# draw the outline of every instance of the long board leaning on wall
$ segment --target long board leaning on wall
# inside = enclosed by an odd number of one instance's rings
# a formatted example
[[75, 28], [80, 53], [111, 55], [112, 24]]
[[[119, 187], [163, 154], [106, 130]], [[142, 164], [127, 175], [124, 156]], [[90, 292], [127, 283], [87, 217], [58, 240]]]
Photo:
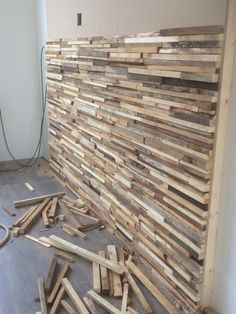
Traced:
[[151, 279], [166, 298], [186, 313], [196, 313], [199, 307], [204, 257], [209, 196], [212, 173], [214, 136], [216, 127], [216, 114], [223, 40], [222, 27], [202, 27], [194, 28], [163, 30], [158, 33], [106, 38], [102, 37], [50, 40], [46, 45], [48, 97], [50, 125], [50, 165], [67, 187], [84, 200], [88, 206], [107, 222], [112, 232], [137, 254], [147, 269]]

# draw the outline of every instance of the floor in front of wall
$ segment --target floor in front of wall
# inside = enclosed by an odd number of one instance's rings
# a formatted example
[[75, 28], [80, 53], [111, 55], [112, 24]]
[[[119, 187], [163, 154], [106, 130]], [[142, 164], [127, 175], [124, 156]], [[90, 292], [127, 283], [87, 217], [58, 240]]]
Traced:
[[[47, 248], [31, 241], [22, 236], [15, 238], [12, 235], [7, 244], [0, 249], [0, 314], [33, 314], [40, 310], [40, 304], [34, 301], [34, 297], [38, 296], [37, 282], [37, 278], [42, 276], [45, 280], [53, 254], [57, 250], [53, 248]], [[56, 179], [48, 168], [47, 163], [41, 160], [36, 166], [15, 172], [0, 172], [0, 206], [6, 206], [11, 208], [16, 212], [16, 216], [11, 217], [0, 208], [0, 223], [10, 226], [18, 218], [23, 214], [26, 208], [13, 208], [13, 202], [18, 200], [55, 192], [66, 191], [69, 196], [70, 192], [63, 187]], [[101, 231], [95, 230], [88, 232], [88, 240], [82, 240], [78, 238], [71, 237], [62, 232], [60, 224], [47, 231], [40, 232], [44, 227], [42, 219], [38, 220], [29, 231], [29, 234], [36, 237], [54, 234], [64, 238], [95, 253], [102, 249], [106, 250], [107, 244], [113, 244], [120, 245], [118, 240], [106, 230]], [[79, 257], [76, 256], [75, 263], [71, 264], [71, 269], [68, 274], [68, 278], [77, 292], [81, 297], [86, 296], [86, 292], [92, 288], [92, 270], [91, 263]], [[154, 313], [163, 314], [167, 313], [142, 285], [137, 281], [143, 292], [153, 309]], [[130, 294], [132, 301], [132, 306], [139, 314], [144, 313], [136, 299], [130, 290]], [[35, 188], [35, 192], [29, 192], [23, 183], [28, 182]], [[119, 308], [121, 304], [121, 300], [109, 299], [108, 300]], [[107, 313], [97, 306], [100, 314]], [[64, 262], [59, 259], [60, 267], [59, 272]], [[61, 310], [57, 313], [66, 313]], [[0, 238], [3, 234], [0, 230]]]

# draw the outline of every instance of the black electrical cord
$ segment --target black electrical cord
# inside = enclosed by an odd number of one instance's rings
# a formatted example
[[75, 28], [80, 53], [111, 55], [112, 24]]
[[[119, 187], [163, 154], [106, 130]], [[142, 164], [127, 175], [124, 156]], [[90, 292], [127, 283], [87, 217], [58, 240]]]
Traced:
[[[44, 45], [41, 49], [40, 56], [40, 69], [41, 89], [42, 104], [43, 110], [42, 117], [40, 127], [40, 131], [39, 140], [34, 153], [30, 159], [25, 163], [21, 163], [20, 161], [16, 159], [12, 153], [8, 143], [4, 125], [3, 120], [1, 109], [0, 110], [0, 120], [4, 141], [8, 152], [12, 158], [20, 167], [19, 167], [15, 169], [4, 169], [0, 170], [0, 172], [13, 171], [17, 171], [27, 167], [31, 167], [37, 163], [40, 157], [41, 146], [42, 146], [43, 129], [45, 117], [46, 108], [47, 92], [47, 84], [45, 84], [45, 91], [44, 89], [43, 68], [43, 52], [45, 47]], [[38, 156], [35, 158], [36, 154]]]

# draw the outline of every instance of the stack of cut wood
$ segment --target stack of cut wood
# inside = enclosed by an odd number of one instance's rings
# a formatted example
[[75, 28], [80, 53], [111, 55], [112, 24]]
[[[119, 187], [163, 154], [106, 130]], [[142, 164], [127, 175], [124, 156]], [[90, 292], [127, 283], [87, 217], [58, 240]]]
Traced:
[[42, 196], [28, 199], [14, 202], [15, 207], [24, 207], [30, 205], [34, 205], [27, 210], [13, 225], [13, 236], [17, 236], [20, 234], [25, 234], [32, 226], [37, 220], [41, 215], [44, 222], [45, 227], [47, 228], [54, 224], [56, 211], [57, 208], [58, 198], [61, 198], [65, 193], [61, 191], [60, 193], [56, 193]]
[[175, 304], [176, 298], [182, 306], [188, 306], [196, 312], [199, 306], [208, 214], [209, 192], [211, 183], [214, 136], [216, 127], [216, 113], [223, 39], [222, 27], [202, 27], [182, 29], [164, 30], [158, 33], [122, 37], [63, 39], [47, 41], [46, 51], [48, 72], [47, 76], [50, 129], [51, 166], [63, 182], [91, 209], [104, 220], [108, 222], [111, 230], [142, 258], [148, 268], [155, 274], [159, 281], [158, 290]]

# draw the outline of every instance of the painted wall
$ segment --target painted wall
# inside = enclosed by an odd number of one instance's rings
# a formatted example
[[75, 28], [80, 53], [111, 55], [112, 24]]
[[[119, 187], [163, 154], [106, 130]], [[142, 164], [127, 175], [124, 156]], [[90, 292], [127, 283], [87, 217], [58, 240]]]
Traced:
[[[36, 147], [39, 135], [39, 128], [41, 113], [41, 106], [39, 64], [39, 51], [46, 34], [42, 32], [41, 25], [42, 17], [39, 10], [42, 5], [43, 1], [39, 0], [34, 1], [30, 0], [0, 0], [0, 36], [1, 40], [0, 59], [0, 106], [3, 115], [6, 132], [10, 147], [16, 158], [26, 158], [31, 156]], [[1, 130], [0, 131], [0, 161], [11, 159], [5, 147]]]
[[[222, 24], [224, 21], [225, 8], [226, 0], [145, 0], [117, 0], [113, 1], [109, 0], [46, 0], [47, 10], [48, 37], [51, 38], [81, 36], [110, 35], [154, 31], [163, 28], [190, 26], [218, 24]], [[82, 26], [76, 26], [77, 20], [77, 13], [82, 13]]]
[[219, 311], [220, 314], [231, 314], [236, 313], [236, 193], [235, 189], [236, 185], [236, 54], [235, 52], [234, 63], [234, 71], [232, 83], [232, 91], [230, 101], [229, 121], [228, 125], [224, 167], [223, 176], [223, 187], [221, 193], [221, 205], [219, 211], [219, 223], [217, 237], [216, 255], [215, 260], [214, 285], [212, 302], [212, 306]]

